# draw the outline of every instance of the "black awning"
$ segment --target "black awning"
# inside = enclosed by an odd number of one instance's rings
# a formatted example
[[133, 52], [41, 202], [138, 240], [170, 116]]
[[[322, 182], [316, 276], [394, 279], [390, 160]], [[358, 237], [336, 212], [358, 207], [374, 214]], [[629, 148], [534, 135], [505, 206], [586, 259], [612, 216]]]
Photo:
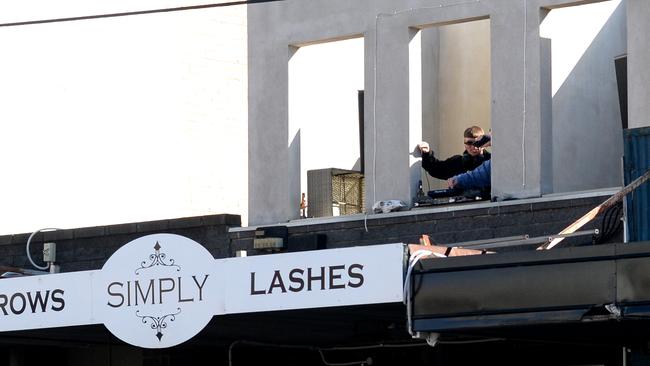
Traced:
[[534, 251], [422, 260], [415, 270], [411, 283], [413, 330], [421, 332], [454, 332], [490, 330], [519, 327], [530, 328], [542, 325], [576, 324], [600, 321], [616, 321], [634, 319], [650, 319], [650, 243], [635, 243], [551, 249], [547, 251]]

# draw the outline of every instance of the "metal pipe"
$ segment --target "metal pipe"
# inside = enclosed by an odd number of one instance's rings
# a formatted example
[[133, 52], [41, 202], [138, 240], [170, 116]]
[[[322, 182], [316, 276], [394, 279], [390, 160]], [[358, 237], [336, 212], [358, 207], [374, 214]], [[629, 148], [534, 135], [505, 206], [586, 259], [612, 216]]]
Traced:
[[450, 247], [463, 247], [467, 248], [478, 245], [491, 243], [502, 242], [506, 242], [518, 240], [528, 239], [530, 235], [522, 235], [506, 237], [496, 238], [485, 239], [472, 241], [463, 242], [451, 244], [441, 244], [441, 246]]
[[[462, 245], [462, 247], [469, 249], [489, 249], [510, 247], [517, 246], [537, 244], [549, 242], [556, 238], [563, 238], [590, 235], [594, 235], [599, 233], [599, 229], [594, 229], [592, 230], [588, 230], [580, 231], [568, 234], [562, 234], [547, 236], [542, 236], [530, 238], [526, 234], [526, 238], [518, 240], [503, 240], [504, 238], [500, 241], [496, 242], [494, 238], [490, 243], [467, 246], [467, 244]], [[455, 247], [461, 247], [460, 244], [454, 244]]]

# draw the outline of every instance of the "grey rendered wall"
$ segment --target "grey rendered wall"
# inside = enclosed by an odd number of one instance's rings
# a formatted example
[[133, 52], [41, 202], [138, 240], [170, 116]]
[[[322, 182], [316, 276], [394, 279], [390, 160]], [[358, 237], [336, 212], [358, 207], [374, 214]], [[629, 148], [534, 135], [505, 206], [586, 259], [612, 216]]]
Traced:
[[290, 178], [299, 172], [294, 164], [289, 164], [287, 78], [289, 46], [363, 35], [365, 40], [365, 113], [366, 203], [384, 199], [400, 199], [409, 203], [415, 192], [410, 183], [409, 159], [407, 154], [412, 148], [409, 144], [408, 58], [410, 29], [480, 19], [490, 18], [491, 56], [491, 120], [494, 134], [492, 188], [493, 195], [499, 198], [540, 196], [546, 177], [541, 167], [541, 156], [550, 152], [550, 144], [541, 130], [540, 67], [540, 8], [598, 1], [522, 0], [505, 1], [501, 0], [460, 1], [420, 0], [315, 0], [311, 1], [288, 0], [281, 2], [250, 6], [248, 13], [249, 35], [249, 225], [272, 223], [298, 217], [297, 202], [301, 192], [290, 192]]
[[622, 185], [621, 159], [623, 151], [622, 129], [614, 64], [614, 59], [626, 52], [626, 15], [625, 2], [622, 2], [606, 23], [553, 97], [553, 115], [552, 119], [553, 143], [553, 184], [554, 192], [564, 192], [618, 186]]
[[[429, 142], [437, 157], [443, 158], [461, 153], [464, 149], [462, 138], [464, 130], [471, 125], [478, 125], [486, 131], [491, 130], [490, 116], [491, 104], [490, 69], [490, 23], [489, 18], [475, 21], [423, 29], [422, 34], [423, 49], [422, 60], [423, 77], [422, 78], [423, 106], [422, 123], [422, 140]], [[447, 188], [447, 182], [430, 177], [423, 171], [420, 177], [423, 181], [425, 189]]]
[[644, 0], [627, 0], [628, 34], [627, 42], [628, 48], [628, 123], [630, 128], [650, 126], [650, 42], [648, 36], [650, 33], [650, 1]]

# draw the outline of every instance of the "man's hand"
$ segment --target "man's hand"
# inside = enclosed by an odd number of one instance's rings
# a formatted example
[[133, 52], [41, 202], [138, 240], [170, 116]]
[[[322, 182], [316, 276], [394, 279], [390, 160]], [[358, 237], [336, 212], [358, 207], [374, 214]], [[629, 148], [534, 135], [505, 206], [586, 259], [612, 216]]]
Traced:
[[425, 153], [429, 153], [430, 151], [430, 147], [428, 143], [423, 141], [418, 144], [417, 147], [420, 151], [420, 152], [424, 154]]
[[457, 183], [453, 177], [448, 179], [447, 178], [447, 182], [448, 188], [454, 188]]

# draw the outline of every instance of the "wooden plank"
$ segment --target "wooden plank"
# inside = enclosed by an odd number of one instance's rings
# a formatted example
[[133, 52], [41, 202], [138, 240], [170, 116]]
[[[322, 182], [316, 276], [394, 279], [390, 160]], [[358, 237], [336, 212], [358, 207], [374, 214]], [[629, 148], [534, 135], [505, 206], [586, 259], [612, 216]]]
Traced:
[[[592, 220], [607, 209], [620, 201], [628, 194], [650, 179], [650, 169], [641, 176], [623, 188], [621, 190], [605, 201], [591, 210], [586, 214], [570, 225], [559, 233], [561, 235], [573, 233]], [[551, 249], [560, 243], [565, 238], [556, 238], [551, 241], [544, 244], [537, 248], [539, 250], [546, 250]]]
[[434, 245], [428, 245], [408, 244], [409, 252], [413, 253], [418, 250], [425, 250], [433, 252], [446, 257], [465, 256], [470, 255], [479, 255], [488, 253], [492, 253], [479, 250], [467, 249], [455, 247], [449, 247]]

